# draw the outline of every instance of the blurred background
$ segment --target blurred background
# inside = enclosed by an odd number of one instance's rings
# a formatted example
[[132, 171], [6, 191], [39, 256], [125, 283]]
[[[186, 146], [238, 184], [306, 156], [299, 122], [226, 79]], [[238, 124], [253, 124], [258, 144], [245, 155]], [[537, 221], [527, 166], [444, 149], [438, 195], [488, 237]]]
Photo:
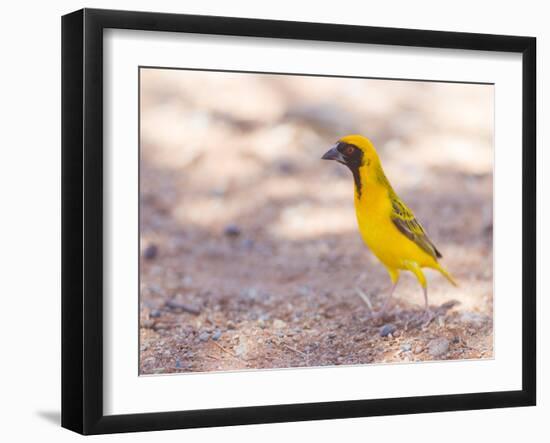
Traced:
[[[493, 140], [493, 85], [482, 85], [153, 69], [140, 69], [140, 247], [140, 370], [142, 374], [435, 360], [493, 358], [492, 230]], [[442, 263], [460, 281], [460, 288], [451, 287], [442, 277], [428, 271], [430, 303], [437, 316], [427, 327], [416, 321], [423, 308], [422, 291], [412, 276], [402, 275], [389, 315], [382, 320], [375, 316], [391, 284], [386, 272], [363, 244], [357, 230], [353, 204], [353, 179], [345, 166], [319, 159], [337, 139], [352, 132], [368, 136], [378, 149], [387, 175], [397, 193], [414, 212], [444, 256]]]

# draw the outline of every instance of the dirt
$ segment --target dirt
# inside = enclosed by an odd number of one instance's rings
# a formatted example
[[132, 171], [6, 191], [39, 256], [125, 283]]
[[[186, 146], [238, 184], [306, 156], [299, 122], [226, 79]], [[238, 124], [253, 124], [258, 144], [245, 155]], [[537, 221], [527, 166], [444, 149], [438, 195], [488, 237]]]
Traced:
[[[493, 358], [492, 229], [492, 118], [473, 118], [492, 113], [492, 91], [478, 85], [445, 85], [421, 83], [366, 81], [362, 94], [385, 98], [380, 110], [341, 93], [350, 88], [357, 94], [358, 83], [343, 82], [320, 89], [300, 77], [253, 76], [243, 83], [242, 74], [203, 75], [184, 71], [142, 71], [140, 234], [140, 374], [231, 370]], [[354, 220], [352, 175], [342, 166], [319, 158], [344, 131], [365, 133], [377, 144], [387, 175], [399, 195], [412, 208], [443, 255], [442, 263], [460, 281], [457, 289], [438, 274], [428, 271], [431, 322], [423, 316], [423, 294], [414, 277], [403, 274], [386, 315], [378, 315], [391, 284], [387, 273], [362, 242]], [[334, 112], [326, 103], [338, 103], [343, 111]], [[241, 100], [244, 93], [255, 100]]]

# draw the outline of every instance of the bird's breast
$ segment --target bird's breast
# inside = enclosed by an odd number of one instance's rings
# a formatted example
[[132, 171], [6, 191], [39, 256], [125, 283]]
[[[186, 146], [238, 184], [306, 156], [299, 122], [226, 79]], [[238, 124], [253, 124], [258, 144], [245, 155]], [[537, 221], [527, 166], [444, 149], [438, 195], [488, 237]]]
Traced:
[[401, 267], [403, 247], [401, 241], [403, 237], [397, 229], [391, 218], [391, 201], [387, 198], [383, 199], [383, 195], [380, 196], [372, 195], [368, 199], [365, 194], [365, 198], [356, 201], [355, 207], [357, 220], [360, 233], [363, 240], [376, 257], [387, 266], [397, 268]]

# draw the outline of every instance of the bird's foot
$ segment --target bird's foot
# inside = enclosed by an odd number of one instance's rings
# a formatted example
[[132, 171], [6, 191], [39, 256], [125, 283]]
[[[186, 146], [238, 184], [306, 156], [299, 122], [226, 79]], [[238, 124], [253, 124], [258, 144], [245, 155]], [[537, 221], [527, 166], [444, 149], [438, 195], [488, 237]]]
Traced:
[[381, 309], [377, 311], [373, 311], [371, 315], [373, 320], [380, 321], [386, 321], [391, 319], [394, 315], [392, 311], [387, 309]]
[[421, 317], [422, 327], [427, 327], [434, 320], [436, 316], [432, 310], [428, 308], [427, 307]]

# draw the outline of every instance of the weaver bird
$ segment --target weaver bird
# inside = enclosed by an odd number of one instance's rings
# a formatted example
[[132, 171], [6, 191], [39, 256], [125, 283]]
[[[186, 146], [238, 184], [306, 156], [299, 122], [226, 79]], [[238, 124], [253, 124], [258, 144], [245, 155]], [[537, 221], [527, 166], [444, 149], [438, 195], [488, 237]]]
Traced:
[[334, 160], [347, 166], [352, 172], [355, 186], [354, 199], [356, 216], [361, 237], [372, 252], [386, 268], [393, 283], [381, 311], [383, 314], [399, 280], [401, 271], [411, 271], [419, 282], [423, 290], [426, 317], [431, 318], [428, 302], [427, 280], [421, 268], [431, 268], [438, 271], [456, 287], [455, 279], [437, 262], [442, 256], [412, 212], [398, 196], [390, 184], [384, 172], [380, 159], [374, 146], [369, 139], [360, 135], [349, 135], [340, 139], [321, 159]]

